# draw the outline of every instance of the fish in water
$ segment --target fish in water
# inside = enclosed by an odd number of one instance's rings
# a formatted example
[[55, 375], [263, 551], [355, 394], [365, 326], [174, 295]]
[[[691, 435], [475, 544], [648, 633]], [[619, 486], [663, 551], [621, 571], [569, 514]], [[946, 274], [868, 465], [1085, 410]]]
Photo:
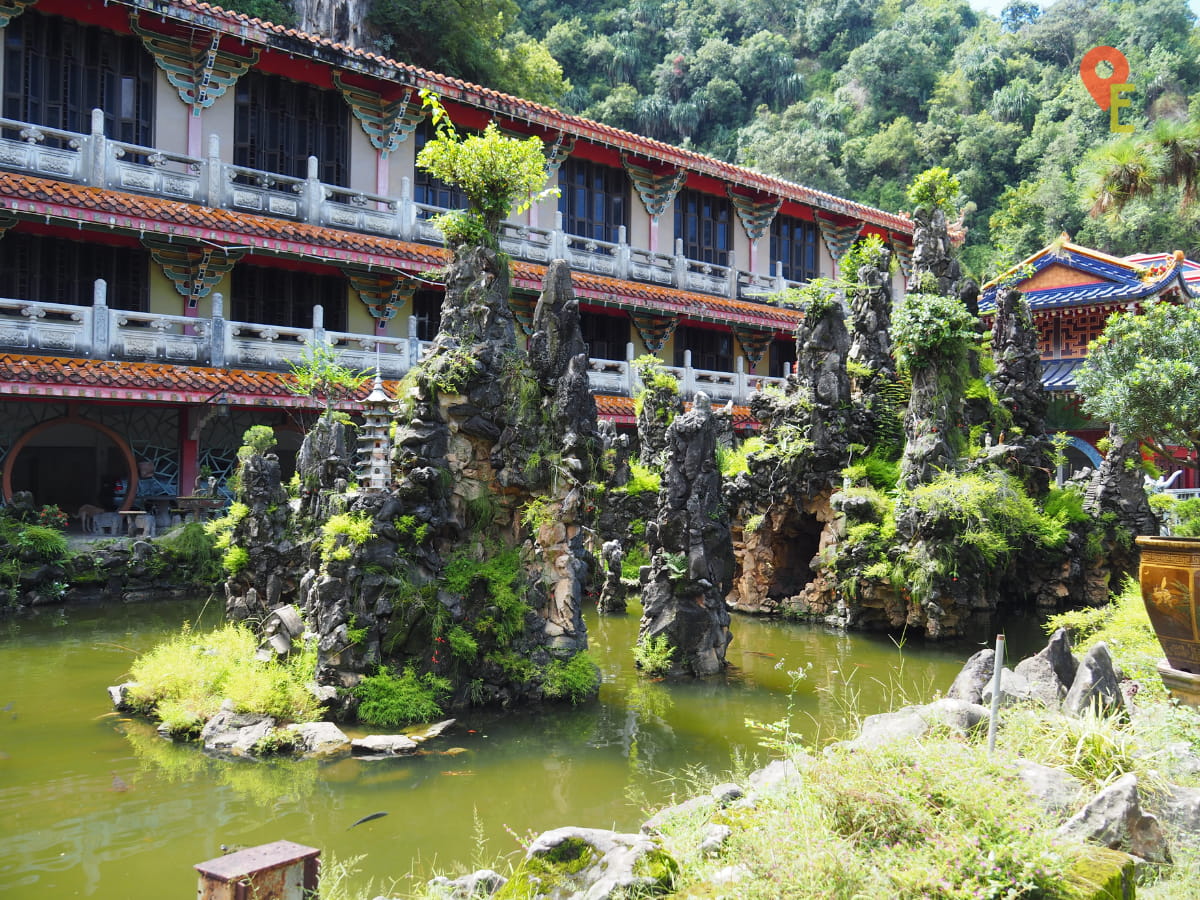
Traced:
[[124, 792], [130, 789], [131, 785], [113, 771], [112, 775], [111, 790], [115, 792]]
[[359, 819], [346, 829], [349, 830], [357, 826], [373, 820], [381, 818], [388, 815], [388, 812], [377, 812]]

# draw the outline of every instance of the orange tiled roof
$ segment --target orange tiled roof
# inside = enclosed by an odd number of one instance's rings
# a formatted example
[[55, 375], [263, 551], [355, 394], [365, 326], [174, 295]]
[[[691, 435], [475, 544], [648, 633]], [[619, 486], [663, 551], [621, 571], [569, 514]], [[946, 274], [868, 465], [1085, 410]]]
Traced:
[[[0, 353], [0, 397], [26, 397], [38, 399], [70, 398], [194, 405], [212, 402], [223, 395], [224, 402], [233, 407], [250, 406], [316, 408], [321, 404], [307, 397], [298, 396], [289, 389], [294, 382], [287, 374], [249, 370]], [[636, 422], [633, 398], [597, 394], [595, 398], [600, 416], [625, 424]], [[734, 406], [734, 426], [743, 429], [758, 426], [746, 406]], [[393, 397], [397, 395], [398, 381], [384, 382], [384, 389]], [[359, 400], [365, 398], [371, 386], [363, 387]], [[356, 401], [343, 404], [348, 409], [358, 408]]]
[[211, 402], [223, 393], [230, 406], [270, 406], [315, 407], [314, 400], [296, 395], [288, 388], [293, 382], [287, 374], [246, 370], [185, 366], [167, 364], [8, 354], [0, 354], [0, 395], [44, 398], [63, 397], [85, 397], [93, 399], [191, 404]]
[[[635, 402], [633, 398], [618, 396], [596, 395], [595, 399], [600, 416], [624, 424], [632, 424], [636, 422]], [[749, 407], [734, 405], [733, 410], [734, 427], [739, 430], [754, 429], [759, 428], [759, 423], [751, 414]], [[689, 409], [691, 404], [685, 404]]]
[[464, 81], [314, 35], [270, 23], [197, 0], [117, 0], [126, 5], [185, 22], [230, 33], [244, 41], [263, 44], [282, 37], [293, 41], [288, 52], [320, 53], [324, 59], [331, 50], [339, 56], [340, 65], [383, 78], [396, 79], [420, 88], [428, 88], [443, 96], [552, 130], [567, 130], [588, 141], [636, 153], [775, 196], [795, 200], [830, 212], [863, 220], [910, 237], [914, 228], [910, 219], [697, 153]]
[[[233, 246], [246, 246], [261, 252], [299, 256], [336, 265], [350, 263], [372, 267], [426, 271], [444, 266], [450, 257], [445, 250], [427, 245], [244, 213], [238, 213], [187, 203], [0, 172], [0, 206], [31, 216], [57, 218], [130, 232], [163, 234]], [[794, 330], [802, 315], [796, 311], [760, 303], [735, 300], [582, 273], [573, 273], [574, 288], [581, 297], [627, 307], [727, 322], [731, 320], [789, 332]], [[528, 289], [540, 291], [546, 266], [516, 261], [511, 265], [515, 284]]]

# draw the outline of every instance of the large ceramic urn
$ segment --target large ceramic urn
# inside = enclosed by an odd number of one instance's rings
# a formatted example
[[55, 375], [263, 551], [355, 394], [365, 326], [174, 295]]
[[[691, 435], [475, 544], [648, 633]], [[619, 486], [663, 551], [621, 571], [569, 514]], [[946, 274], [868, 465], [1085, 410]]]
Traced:
[[1200, 615], [1197, 611], [1197, 599], [1200, 595], [1200, 538], [1160, 537], [1137, 537], [1137, 543], [1141, 550], [1139, 577], [1143, 599], [1151, 621], [1170, 667], [1178, 671], [1200, 675]]

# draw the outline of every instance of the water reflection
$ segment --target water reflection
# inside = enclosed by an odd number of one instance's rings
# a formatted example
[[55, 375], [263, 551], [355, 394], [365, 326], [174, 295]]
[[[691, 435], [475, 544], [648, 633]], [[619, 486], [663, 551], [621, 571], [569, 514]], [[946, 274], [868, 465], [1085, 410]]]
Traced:
[[[0, 894], [8, 900], [70, 895], [124, 899], [151, 885], [162, 896], [186, 896], [195, 889], [193, 863], [218, 855], [220, 846], [253, 845], [282, 838], [316, 846], [343, 859], [364, 854], [362, 881], [389, 882], [419, 860], [423, 870], [468, 862], [478, 833], [492, 854], [518, 848], [507, 830], [525, 834], [569, 823], [635, 829], [648, 810], [686, 788], [689, 772], [724, 772], [744, 760], [766, 762], [767, 754], [746, 719], [773, 722], [790, 715], [790, 728], [811, 742], [838, 733], [851, 712], [875, 712], [911, 692], [922, 697], [946, 688], [972, 646], [897, 646], [889, 640], [735, 617], [730, 672], [708, 682], [658, 682], [639, 676], [631, 660], [638, 616], [587, 618], [591, 647], [604, 675], [599, 700], [578, 707], [468, 712], [436, 749], [461, 748], [462, 753], [375, 761], [249, 763], [208, 758], [195, 748], [163, 741], [147, 723], [112, 716], [104, 687], [120, 680], [133, 658], [200, 611], [199, 603], [67, 610], [68, 627], [55, 627], [52, 614], [0, 621], [0, 660], [12, 708], [0, 717]], [[221, 610], [212, 607], [199, 627], [214, 626]], [[349, 829], [356, 820], [378, 811], [389, 815]], [[788, 673], [800, 668], [807, 676], [793, 685]]]

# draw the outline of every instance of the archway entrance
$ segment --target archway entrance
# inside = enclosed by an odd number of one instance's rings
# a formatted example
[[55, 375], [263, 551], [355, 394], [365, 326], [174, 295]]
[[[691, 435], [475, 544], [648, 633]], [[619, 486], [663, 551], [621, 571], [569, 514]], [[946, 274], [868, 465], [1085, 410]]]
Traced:
[[108, 426], [76, 416], [68, 416], [40, 423], [21, 436], [14, 445], [6, 460], [3, 475], [3, 493], [6, 501], [10, 501], [15, 491], [30, 491], [37, 506], [54, 505], [72, 514], [84, 503], [108, 510], [131, 508], [136, 495], [138, 478], [133, 452], [125, 439]]

